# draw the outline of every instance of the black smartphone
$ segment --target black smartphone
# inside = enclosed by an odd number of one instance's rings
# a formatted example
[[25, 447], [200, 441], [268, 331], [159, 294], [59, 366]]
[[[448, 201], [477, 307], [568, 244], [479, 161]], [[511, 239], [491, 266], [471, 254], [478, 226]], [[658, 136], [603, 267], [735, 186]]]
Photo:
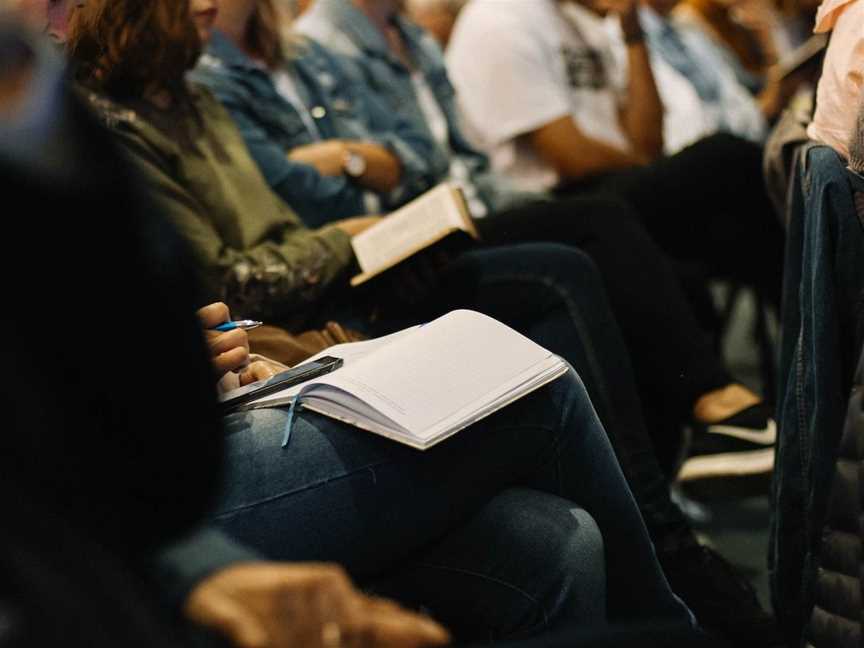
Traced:
[[262, 397], [323, 375], [331, 372], [342, 366], [343, 359], [331, 356], [325, 356], [313, 362], [308, 362], [275, 375], [268, 379], [255, 382], [243, 387], [229, 391], [219, 397], [223, 409], [230, 410]]

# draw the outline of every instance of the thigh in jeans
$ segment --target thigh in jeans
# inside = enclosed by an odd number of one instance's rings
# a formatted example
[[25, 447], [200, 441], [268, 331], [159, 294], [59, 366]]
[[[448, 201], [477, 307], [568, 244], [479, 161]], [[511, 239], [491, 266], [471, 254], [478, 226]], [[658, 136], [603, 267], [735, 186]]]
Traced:
[[461, 639], [529, 636], [562, 625], [595, 626], [605, 624], [605, 569], [602, 534], [591, 516], [568, 500], [534, 490], [513, 488], [495, 497], [463, 525], [453, 530], [437, 544], [388, 577], [372, 584], [375, 591], [401, 600], [414, 607], [427, 609]]
[[287, 410], [258, 410], [229, 416], [226, 420], [226, 473], [214, 520], [218, 527], [273, 559], [338, 561], [357, 576], [377, 574], [430, 545], [469, 517], [498, 492], [523, 480], [550, 461], [555, 445], [555, 429], [560, 421], [557, 392], [550, 385], [525, 397], [424, 453], [311, 412], [299, 412], [288, 447], [280, 448]]

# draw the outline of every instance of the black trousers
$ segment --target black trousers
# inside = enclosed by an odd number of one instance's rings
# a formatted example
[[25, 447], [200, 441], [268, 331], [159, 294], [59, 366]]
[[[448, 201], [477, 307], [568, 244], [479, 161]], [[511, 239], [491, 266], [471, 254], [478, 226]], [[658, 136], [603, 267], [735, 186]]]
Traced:
[[701, 141], [678, 154], [648, 166], [608, 174], [568, 187], [553, 200], [530, 203], [477, 222], [486, 243], [497, 244], [544, 240], [573, 244], [588, 254], [600, 269], [614, 314], [619, 322], [632, 362], [652, 440], [664, 469], [669, 469], [677, 453], [680, 425], [687, 420], [695, 400], [704, 393], [733, 382], [720, 359], [714, 337], [705, 328], [711, 324], [702, 279], [723, 278], [753, 285], [771, 303], [778, 304], [784, 234], [772, 216], [761, 174], [761, 147], [731, 135], [717, 135]]
[[779, 305], [783, 261], [784, 233], [775, 216], [764, 185], [761, 145], [727, 134], [717, 134], [699, 141], [675, 155], [661, 159], [650, 165], [611, 173], [567, 187], [566, 192], [577, 195], [608, 196], [622, 199], [630, 205], [651, 237], [671, 259], [702, 266], [709, 276], [742, 282], [754, 287], [773, 305]]
[[597, 266], [632, 362], [634, 377], [643, 405], [639, 410], [615, 411], [621, 427], [634, 432], [635, 437], [648, 435], [661, 465], [668, 474], [678, 453], [681, 425], [687, 420], [694, 402], [700, 395], [732, 382], [715, 350], [713, 338], [704, 331], [692, 310], [670, 261], [648, 235], [632, 208], [624, 201], [612, 198], [564, 197], [557, 200], [533, 203], [477, 221], [484, 242], [492, 245], [526, 241], [554, 241], [576, 246], [590, 256]]

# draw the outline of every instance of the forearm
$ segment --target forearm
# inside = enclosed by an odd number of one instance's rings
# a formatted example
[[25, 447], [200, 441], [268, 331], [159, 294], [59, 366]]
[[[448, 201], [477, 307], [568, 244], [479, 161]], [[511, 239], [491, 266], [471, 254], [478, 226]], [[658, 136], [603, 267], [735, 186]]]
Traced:
[[634, 151], [649, 160], [655, 159], [663, 153], [663, 108], [652, 72], [649, 51], [642, 36], [628, 42], [627, 49], [629, 76], [627, 105], [623, 117], [623, 124]]
[[343, 278], [345, 272], [353, 261], [353, 253], [348, 235], [337, 229], [330, 228], [316, 231], [307, 231], [284, 237], [281, 242], [269, 241], [244, 251], [224, 251], [216, 269], [222, 298], [233, 310], [260, 319], [275, 321], [296, 315], [317, 302], [335, 282]]
[[562, 179], [571, 180], [579, 180], [589, 176], [644, 164], [648, 161], [644, 156], [619, 149], [584, 135], [575, 124], [571, 116], [566, 115], [542, 127], [526, 136], [532, 148], [545, 162], [554, 168]]
[[366, 170], [360, 177], [356, 179], [357, 183], [377, 193], [388, 193], [396, 188], [400, 182], [402, 169], [399, 159], [387, 149], [375, 143], [359, 141], [345, 141], [346, 150], [360, 155], [366, 160]]

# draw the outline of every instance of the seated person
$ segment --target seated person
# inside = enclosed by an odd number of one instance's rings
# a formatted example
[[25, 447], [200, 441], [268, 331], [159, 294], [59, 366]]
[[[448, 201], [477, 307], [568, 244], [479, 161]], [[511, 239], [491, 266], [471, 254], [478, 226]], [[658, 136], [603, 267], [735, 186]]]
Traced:
[[[695, 418], [698, 426], [712, 424], [750, 408], [753, 424], [762, 429], [768, 424], [769, 408], [758, 406], [758, 397], [731, 378], [715, 352], [713, 342], [701, 329], [668, 262], [638, 224], [632, 212], [618, 200], [588, 198], [548, 200], [541, 191], [520, 207], [495, 210], [496, 201], [482, 188], [507, 186], [506, 178], [486, 172], [484, 156], [459, 147], [459, 126], [448, 120], [444, 140], [434, 147], [436, 161], [428, 161], [429, 171], [437, 173], [436, 182], [458, 176], [456, 168], [467, 174], [459, 183], [466, 187], [470, 204], [481, 203], [473, 212], [486, 215], [476, 221], [483, 240], [494, 244], [551, 240], [578, 246], [597, 263], [632, 356], [646, 402], [662, 413], [665, 434], [654, 433], [654, 441], [665, 458], [677, 455], [677, 434], [665, 430]], [[287, 53], [274, 47], [264, 53], [262, 43], [275, 43], [279, 27], [269, 0], [227, 0], [216, 19], [217, 31], [191, 78], [210, 87], [236, 120], [250, 151], [273, 189], [311, 226], [347, 214], [340, 199], [323, 192], [314, 205], [304, 195], [304, 185], [290, 181], [296, 168], [309, 175], [321, 174], [323, 182], [351, 190], [351, 172], [341, 164], [363, 126], [362, 141], [389, 140], [393, 148], [395, 132], [406, 130], [402, 120], [393, 121], [394, 109], [382, 109], [375, 91], [356, 80], [347, 66], [314, 41], [292, 42]], [[688, 478], [704, 477], [719, 464], [704, 456], [685, 466]], [[740, 448], [764, 453], [765, 462], [750, 464], [752, 471], [770, 470], [770, 447]], [[422, 115], [409, 114], [415, 133], [428, 130]], [[317, 113], [314, 129], [302, 117]], [[295, 90], [288, 95], [283, 91], [289, 77]], [[446, 143], [446, 131], [454, 135], [454, 147]], [[657, 299], [643, 300], [640, 296], [651, 292]], [[419, 152], [414, 158], [429, 158]]]
[[[347, 238], [336, 226], [316, 233], [301, 227], [292, 213], [269, 191], [254, 167], [236, 130], [216, 102], [205, 91], [182, 85], [183, 72], [194, 60], [184, 41], [162, 45], [157, 49], [171, 59], [149, 68], [152, 51], [138, 52], [145, 59], [129, 68], [118, 65], [137, 55], [133, 42], [116, 51], [120, 61], [105, 60], [92, 43], [111, 34], [109, 26], [97, 21], [106, 13], [80, 14], [69, 45], [81, 80], [122, 102], [110, 102], [103, 94], [93, 101], [113, 125], [119, 141], [150, 178], [151, 187], [193, 247], [214, 291], [224, 291], [246, 316], [265, 314], [272, 321], [339, 308], [369, 309], [364, 303], [350, 304], [339, 284], [351, 261]], [[616, 438], [629, 434], [641, 440], [618, 449], [629, 470], [644, 470], [651, 475], [651, 482], [634, 481], [639, 502], [658, 501], [645, 491], [665, 493], [658, 506], [670, 508], [663, 478], [639, 428], [639, 403], [633, 388], [627, 359], [598, 282], [577, 251], [556, 246], [536, 245], [499, 250], [487, 249], [468, 253], [456, 260], [442, 281], [442, 293], [427, 300], [421, 311], [402, 313], [402, 323], [410, 323], [458, 306], [471, 306], [513, 325], [587, 371], [590, 393], [597, 395], [602, 421], [637, 416]], [[696, 544], [678, 512], [662, 510], [665, 554], [693, 556], [686, 565], [709, 563], [709, 554]], [[163, 91], [149, 92], [126, 86], [125, 69], [159, 77], [151, 82]], [[152, 20], [147, 33], [164, 34], [157, 17], [144, 15], [137, 19]], [[677, 571], [685, 583], [696, 570], [681, 565]], [[375, 327], [392, 330], [397, 321], [379, 319]], [[735, 599], [750, 611], [746, 590]], [[205, 22], [212, 14], [205, 9], [196, 15]], [[201, 121], [189, 118], [193, 106]], [[128, 9], [119, 3], [114, 11]]]
[[[664, 149], [667, 154], [673, 154], [704, 137], [719, 132], [727, 132], [758, 143], [766, 139], [768, 122], [773, 122], [787, 103], [789, 95], [797, 86], [798, 78], [790, 78], [783, 82], [775, 75], [770, 77], [770, 81], [756, 96], [740, 80], [729, 54], [700, 28], [676, 18], [673, 11], [678, 3], [665, 0], [643, 0], [638, 12], [648, 45], [652, 70], [664, 109]], [[615, 35], [614, 50], [617, 65], [623, 65], [626, 58], [626, 47], [619, 29], [612, 29]], [[613, 20], [609, 26], [617, 27]]]
[[[627, 44], [628, 70], [626, 80], [611, 60], [610, 39], [602, 25], [606, 4], [568, 0], [540, 0], [533, 2], [478, 0], [461, 12], [448, 52], [448, 63], [466, 119], [500, 170], [529, 186], [622, 197], [631, 204], [649, 233], [670, 256], [682, 262], [703, 264], [710, 276], [742, 281], [754, 286], [771, 304], [778, 304], [783, 234], [773, 217], [761, 177], [761, 148], [756, 144], [725, 134], [705, 138], [673, 156], [648, 163], [661, 153], [663, 124], [662, 111], [635, 2], [614, 3]], [[475, 48], [477, 33], [484, 33], [484, 48]], [[482, 82], [494, 74], [499, 83]]]
[[[55, 638], [56, 621], [83, 645], [126, 645], [185, 645], [170, 612], [217, 631], [240, 647], [427, 646], [444, 644], [449, 636], [436, 622], [354, 589], [340, 568], [307, 561], [342, 558], [357, 577], [381, 590], [409, 592], [444, 615], [464, 596], [464, 606], [450, 613], [468, 629], [499, 621], [498, 632], [539, 632], [555, 624], [576, 621], [588, 627], [605, 625], [606, 620], [666, 619], [689, 626], [689, 614], [665, 583], [639, 515], [605, 435], [578, 378], [573, 372], [424, 454], [307, 412], [300, 412], [292, 444], [286, 450], [269, 444], [286, 412], [277, 410], [235, 414], [220, 422], [202, 331], [230, 317], [222, 304], [203, 309], [196, 324], [190, 306], [197, 293], [186, 248], [145, 195], [132, 190], [126, 166], [118, 161], [105, 135], [77, 105], [64, 112], [59, 101], [40, 115], [40, 145], [74, 164], [22, 169], [5, 148], [7, 124], [0, 121], [0, 162], [5, 193], [32, 206], [34, 217], [9, 223], [9, 236], [34, 241], [49, 216], [70, 207], [85, 209], [91, 219], [60, 219], [43, 245], [43, 270], [88, 290], [58, 290], [51, 300], [20, 275], [30, 253], [19, 247], [3, 257], [5, 296], [0, 331], [19, 342], [0, 351], [7, 365], [1, 392], [13, 427], [3, 438], [0, 468], [5, 493], [34, 484], [27, 497], [48, 512], [59, 506], [73, 525], [68, 537], [78, 546], [100, 545], [86, 578], [75, 565], [43, 565], [43, 575], [57, 568], [67, 588], [46, 593], [74, 595], [45, 606], [37, 624], [26, 615], [25, 637]], [[160, 322], [136, 338], [132, 370], [106, 381], [103, 361], [82, 361], [82, 348], [68, 341], [93, 339], [92, 321], [83, 317], [64, 318], [64, 336], [56, 336], [57, 313], [103, 313], [108, 303], [118, 322], [138, 323], [158, 312]], [[242, 333], [212, 336], [210, 353], [219, 372], [242, 367], [247, 359]], [[85, 590], [90, 579], [112, 588], [101, 619], [73, 594]], [[127, 353], [129, 332], [120, 325], [99, 334], [105, 348]], [[195, 530], [217, 489], [221, 493], [214, 528]], [[508, 560], [477, 561], [492, 547]], [[38, 544], [27, 547], [41, 557], [59, 555]], [[109, 213], [113, 245], [103, 245], [106, 218]], [[23, 584], [3, 582], [0, 595]], [[150, 394], [158, 394], [159, 407], [146, 406]], [[39, 519], [39, 528], [52, 528], [53, 519]], [[3, 527], [0, 547], [13, 532]], [[565, 497], [578, 491], [581, 504]], [[597, 509], [597, 524], [585, 507]], [[282, 557], [304, 563], [271, 562]], [[153, 598], [153, 586], [166, 598]], [[157, 602], [177, 605], [165, 611]]]

